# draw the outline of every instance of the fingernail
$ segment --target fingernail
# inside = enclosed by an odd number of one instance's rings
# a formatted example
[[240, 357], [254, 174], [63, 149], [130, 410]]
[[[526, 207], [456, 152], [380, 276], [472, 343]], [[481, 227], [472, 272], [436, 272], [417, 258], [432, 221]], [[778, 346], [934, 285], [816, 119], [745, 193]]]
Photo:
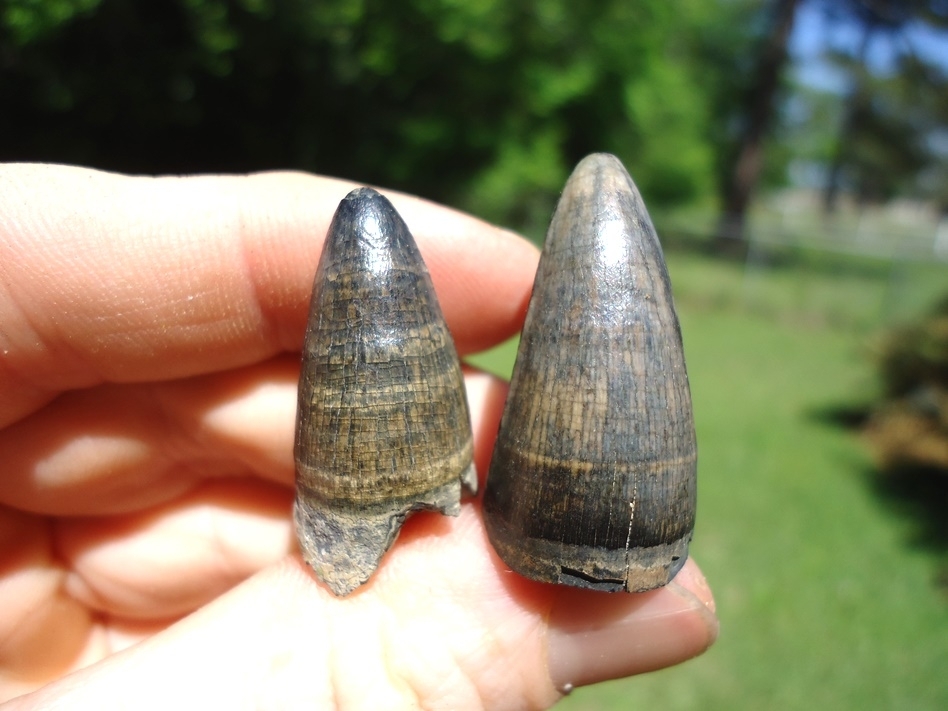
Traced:
[[610, 594], [566, 588], [559, 592], [549, 618], [548, 647], [548, 668], [553, 683], [564, 693], [577, 686], [628, 676], [670, 666], [698, 655], [710, 646], [717, 636], [718, 628], [711, 591], [697, 566], [689, 561], [668, 586], [650, 592], [634, 594]]
[[[672, 581], [667, 586], [673, 589], [684, 598], [690, 598], [701, 604], [714, 615], [716, 608], [711, 589], [701, 571], [691, 558], [689, 559]], [[717, 630], [717, 621], [715, 617], [715, 633]]]

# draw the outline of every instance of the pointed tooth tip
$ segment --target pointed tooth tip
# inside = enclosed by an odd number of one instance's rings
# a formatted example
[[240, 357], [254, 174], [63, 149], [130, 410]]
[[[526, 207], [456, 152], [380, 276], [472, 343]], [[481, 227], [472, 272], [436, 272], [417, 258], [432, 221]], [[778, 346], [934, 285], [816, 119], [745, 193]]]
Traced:
[[347, 257], [341, 256], [339, 250], [361, 252], [368, 250], [375, 255], [389, 255], [380, 260], [363, 256], [356, 261], [364, 266], [386, 266], [390, 259], [405, 260], [412, 263], [420, 259], [406, 223], [392, 204], [385, 196], [371, 188], [361, 187], [350, 191], [338, 205], [328, 232], [325, 249], [331, 250], [345, 265]]
[[564, 189], [564, 194], [569, 193], [601, 192], [601, 187], [608, 186], [621, 192], [637, 192], [637, 188], [630, 174], [622, 162], [614, 155], [606, 153], [595, 153], [587, 156], [578, 163], [570, 176]]
[[347, 213], [357, 215], [358, 219], [364, 221], [367, 216], [382, 214], [401, 222], [401, 218], [390, 201], [382, 194], [372, 188], [363, 186], [351, 190], [340, 203], [336, 213]]
[[[582, 159], [573, 170], [563, 189], [559, 204], [569, 205], [577, 201], [582, 205], [593, 201], [598, 203], [612, 201], [619, 195], [629, 196], [634, 203], [641, 203], [639, 192], [632, 177], [620, 160], [610, 153], [594, 153]], [[644, 211], [644, 205], [641, 205], [639, 211]]]
[[352, 190], [347, 194], [345, 199], [355, 200], [356, 199], [371, 199], [377, 197], [384, 197], [379, 192], [372, 188], [367, 186], [361, 186]]
[[596, 152], [588, 155], [581, 159], [577, 165], [577, 169], [582, 168], [588, 169], [593, 167], [598, 168], [603, 168], [608, 166], [624, 168], [621, 162], [614, 154], [603, 152]]
[[574, 170], [574, 175], [579, 174], [594, 173], [608, 171], [627, 175], [628, 172], [620, 159], [611, 153], [593, 153], [583, 158], [576, 166]]
[[[642, 197], [630, 174], [615, 155], [604, 153], [594, 153], [582, 159], [571, 174], [563, 190], [548, 231], [545, 250], [559, 251], [557, 245], [570, 244], [574, 246], [563, 252], [561, 258], [578, 263], [588, 258], [596, 263], [593, 275], [602, 275], [600, 257], [610, 260], [620, 257], [626, 252], [619, 246], [635, 244], [654, 230]], [[574, 247], [581, 243], [585, 246], [577, 252]]]

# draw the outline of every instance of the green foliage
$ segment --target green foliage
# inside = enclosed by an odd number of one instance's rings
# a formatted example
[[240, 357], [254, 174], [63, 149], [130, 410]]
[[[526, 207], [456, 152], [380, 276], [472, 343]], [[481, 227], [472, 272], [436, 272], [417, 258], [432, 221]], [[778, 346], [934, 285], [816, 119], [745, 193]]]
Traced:
[[694, 116], [700, 116], [706, 112], [702, 96], [696, 91], [687, 76], [671, 65], [662, 63], [648, 67], [643, 80], [625, 86], [626, 113], [636, 130], [630, 134], [635, 144], [628, 149], [634, 158], [631, 164], [648, 176], [651, 197], [657, 206], [690, 202], [710, 193], [714, 188], [712, 171], [713, 153], [703, 134], [707, 129], [707, 120], [696, 121]]
[[[948, 6], [941, 0], [885, 0], [869, 3], [858, 0], [815, 0], [822, 6], [828, 18], [851, 30], [855, 27], [861, 35], [855, 47], [828, 52], [827, 57], [849, 80], [850, 88], [843, 102], [842, 117], [834, 126], [836, 131], [825, 195], [826, 208], [833, 211], [839, 190], [848, 191], [862, 203], [884, 202], [900, 194], [935, 199], [945, 211], [948, 207], [948, 154], [943, 139], [948, 121], [948, 79], [942, 61], [918, 55], [905, 31], [912, 26], [943, 33], [948, 26]], [[887, 74], [874, 73], [866, 66], [872, 39], [886, 36], [896, 54], [892, 71]], [[820, 131], [819, 124], [808, 127]]]
[[898, 397], [907, 395], [921, 388], [938, 387], [948, 392], [948, 299], [944, 299], [928, 317], [906, 326], [893, 329], [885, 338], [880, 351], [879, 364], [880, 372], [887, 396]]
[[920, 172], [935, 156], [928, 143], [932, 133], [943, 131], [948, 117], [935, 115], [931, 110], [936, 98], [948, 91], [948, 79], [937, 68], [928, 66], [913, 58], [905, 58], [898, 72], [890, 76], [876, 77], [850, 60], [837, 58], [840, 65], [847, 66], [850, 73], [856, 76], [857, 89], [850, 100], [847, 136], [840, 138], [843, 178], [852, 192], [863, 202], [882, 203], [899, 194], [917, 193], [915, 182]]
[[[731, 180], [735, 162], [748, 122], [748, 105], [754, 86], [762, 46], [771, 41], [772, 15], [776, 3], [757, 0], [722, 0], [718, 2], [689, 4], [689, 10], [697, 16], [687, 40], [679, 49], [687, 54], [689, 64], [700, 68], [700, 80], [707, 97], [705, 104], [710, 119], [704, 123], [705, 143], [712, 153], [714, 189], [723, 197]], [[762, 187], [772, 187], [785, 184], [787, 166], [790, 156], [780, 149], [784, 138], [785, 117], [781, 117], [770, 125], [767, 137], [764, 170], [760, 177]], [[782, 82], [780, 90], [774, 100], [778, 106], [786, 102], [789, 86]]]
[[[5, 0], [0, 5], [0, 106], [0, 160], [31, 160], [76, 163], [129, 172], [172, 173], [297, 168], [403, 189], [461, 207], [539, 236], [570, 168], [589, 151], [611, 151], [625, 161], [652, 209], [692, 204], [710, 205], [725, 190], [743, 131], [759, 47], [767, 42], [773, 3], [756, 0], [603, 0], [594, 4], [557, 0], [319, 0]], [[948, 204], [948, 157], [932, 139], [948, 112], [944, 74], [905, 55], [899, 73], [866, 82], [868, 99], [847, 153], [843, 179], [869, 197], [883, 197], [911, 190]], [[808, 96], [797, 89], [773, 128], [766, 145], [762, 183], [767, 187], [784, 183], [791, 159], [825, 165], [837, 159], [836, 138], [825, 129], [842, 123], [829, 98]], [[943, 23], [934, 0], [918, 1], [910, 9], [926, 22]], [[863, 4], [844, 3], [833, 12], [858, 15]]]
[[909, 325], [891, 330], [884, 339], [879, 350], [878, 365], [885, 395], [875, 405], [868, 432], [880, 462], [891, 478], [913, 478], [917, 483], [936, 476], [948, 485], [948, 299], [944, 299], [927, 317]]
[[675, 204], [709, 197], [714, 185], [711, 96], [717, 90], [688, 48], [695, 39], [713, 31], [711, 14], [696, 0], [673, 7], [662, 0], [609, 0], [591, 5], [560, 0], [410, 0], [398, 4], [376, 0], [185, 0], [138, 3], [133, 0], [63, 0], [45, 3], [22, 0], [6, 5], [0, 48], [6, 57], [4, 111], [0, 117], [0, 158], [73, 162], [132, 172], [191, 172], [299, 168], [400, 188], [471, 209], [486, 217], [538, 232], [569, 170], [585, 153], [610, 150], [625, 160], [651, 205]]
[[0, 20], [18, 45], [24, 45], [50, 35], [76, 17], [93, 11], [103, 0], [5, 0], [0, 15]]

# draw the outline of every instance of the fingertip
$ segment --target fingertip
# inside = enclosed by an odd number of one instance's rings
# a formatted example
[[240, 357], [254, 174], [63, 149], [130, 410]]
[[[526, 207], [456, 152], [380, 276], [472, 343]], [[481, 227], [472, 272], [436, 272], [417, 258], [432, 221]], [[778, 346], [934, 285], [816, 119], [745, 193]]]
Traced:
[[683, 597], [690, 596], [698, 603], [704, 606], [713, 617], [716, 612], [716, 606], [711, 589], [704, 575], [693, 558], [689, 557], [685, 564], [673, 580], [669, 583], [669, 587], [679, 592]]
[[563, 694], [575, 687], [634, 675], [674, 665], [701, 654], [714, 642], [718, 633], [718, 623], [710, 590], [696, 565], [689, 561], [673, 582], [663, 588], [639, 594], [613, 594], [566, 588], [558, 590], [548, 621], [548, 670], [553, 683]]

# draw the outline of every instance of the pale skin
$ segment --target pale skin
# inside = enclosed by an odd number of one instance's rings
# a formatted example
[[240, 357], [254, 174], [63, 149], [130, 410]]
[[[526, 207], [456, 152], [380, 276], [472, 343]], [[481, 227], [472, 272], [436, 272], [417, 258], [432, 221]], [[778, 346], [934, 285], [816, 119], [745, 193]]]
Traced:
[[[0, 165], [0, 698], [4, 711], [53, 707], [76, 709], [541, 709], [553, 705], [569, 688], [673, 665], [703, 652], [718, 634], [711, 593], [693, 560], [667, 588], [637, 595], [597, 593], [530, 582], [511, 572], [493, 553], [484, 534], [478, 500], [466, 501], [457, 519], [425, 513], [410, 519], [371, 582], [344, 600], [335, 598], [301, 562], [290, 524], [293, 483], [292, 447], [299, 354], [315, 266], [332, 212], [353, 184], [289, 172], [235, 177], [132, 178], [77, 168]], [[423, 200], [385, 191], [416, 236], [461, 355], [501, 342], [522, 324], [538, 256], [537, 249], [511, 233]], [[486, 472], [506, 385], [490, 375], [467, 374], [479, 472]]]

